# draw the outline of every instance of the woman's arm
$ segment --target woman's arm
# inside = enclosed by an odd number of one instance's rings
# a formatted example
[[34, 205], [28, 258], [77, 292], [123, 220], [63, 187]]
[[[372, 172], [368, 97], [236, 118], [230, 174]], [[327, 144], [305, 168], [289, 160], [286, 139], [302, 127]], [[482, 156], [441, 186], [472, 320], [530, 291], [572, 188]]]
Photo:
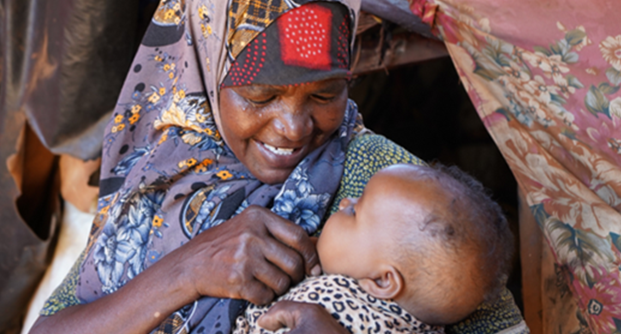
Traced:
[[116, 292], [105, 296], [91, 303], [72, 306], [62, 310], [52, 316], [40, 317], [36, 322], [29, 333], [146, 333], [159, 324], [162, 320], [179, 307], [188, 303], [193, 300], [187, 288], [189, 282], [183, 282], [183, 275], [178, 276], [169, 272], [178, 273], [184, 269], [176, 267], [175, 261], [178, 255], [171, 253], [136, 277]]
[[292, 283], [297, 283], [307, 274], [318, 274], [320, 270], [314, 246], [302, 228], [276, 215], [265, 208], [251, 206], [240, 214], [220, 225], [207, 230], [169, 254], [137, 276], [120, 289], [91, 303], [71, 306], [49, 317], [40, 317], [30, 333], [100, 333], [123, 332], [141, 333], [148, 332], [174, 311], [202, 296], [242, 299], [261, 305], [269, 302], [277, 295], [284, 293]]

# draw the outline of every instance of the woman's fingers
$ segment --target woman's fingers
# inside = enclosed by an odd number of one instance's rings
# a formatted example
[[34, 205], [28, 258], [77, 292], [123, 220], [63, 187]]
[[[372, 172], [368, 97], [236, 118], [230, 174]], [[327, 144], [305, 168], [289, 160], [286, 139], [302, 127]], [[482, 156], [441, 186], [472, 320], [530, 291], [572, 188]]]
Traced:
[[289, 247], [277, 240], [271, 239], [273, 240], [266, 240], [262, 250], [263, 254], [267, 260], [273, 264], [289, 276], [294, 283], [298, 283], [304, 278], [305, 266], [304, 258], [295, 250]]
[[275, 331], [284, 327], [291, 329], [289, 333], [296, 334], [313, 334], [317, 333], [328, 334], [349, 334], [349, 332], [343, 327], [324, 309], [320, 305], [288, 301], [280, 301], [270, 308], [270, 310], [259, 318], [257, 324], [262, 327], [271, 331]]
[[307, 275], [316, 275], [320, 273], [319, 262], [314, 243], [310, 239], [304, 229], [297, 225], [283, 218], [273, 214], [273, 219], [267, 220], [265, 225], [270, 233], [278, 240], [298, 252], [304, 258], [304, 270]]
[[301, 312], [299, 312], [300, 304], [289, 301], [281, 301], [272, 306], [267, 313], [264, 314], [258, 319], [257, 324], [261, 327], [274, 332], [281, 328], [287, 328], [291, 329], [295, 328], [298, 322]]
[[275, 266], [269, 263], [263, 263], [257, 264], [254, 274], [254, 278], [258, 281], [262, 283], [273, 291], [278, 296], [283, 294], [287, 291], [290, 286], [292, 281], [291, 277]]
[[316, 248], [318, 240], [318, 237], [314, 236], [311, 236], [310, 239], [313, 244]]
[[240, 295], [241, 298], [257, 305], [265, 305], [272, 301], [275, 297], [274, 291], [263, 283], [256, 280], [252, 280], [241, 286]]

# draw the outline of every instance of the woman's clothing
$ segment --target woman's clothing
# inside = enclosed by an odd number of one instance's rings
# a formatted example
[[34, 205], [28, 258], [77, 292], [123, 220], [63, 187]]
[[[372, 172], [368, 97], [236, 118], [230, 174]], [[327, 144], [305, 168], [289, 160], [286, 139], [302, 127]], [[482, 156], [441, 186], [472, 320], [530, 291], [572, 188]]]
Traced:
[[571, 291], [577, 300], [580, 312], [576, 315], [584, 327], [572, 328], [563, 323], [551, 324], [545, 328], [556, 333], [584, 332], [587, 325], [594, 333], [611, 333], [621, 331], [621, 242], [621, 196], [621, 31], [617, 16], [621, 7], [616, 0], [576, 0], [567, 2], [462, 0], [410, 0], [412, 11], [423, 19], [444, 40], [463, 83], [481, 118], [512, 170], [531, 210], [541, 228], [557, 264], [557, 284], [566, 285], [558, 291]]
[[[362, 289], [356, 280], [342, 275], [325, 275], [314, 277], [308, 277], [278, 299], [306, 303], [319, 304], [324, 308], [345, 328], [352, 334], [381, 333], [439, 334], [444, 334], [443, 326], [433, 326], [423, 323], [403, 309], [395, 302], [391, 300], [383, 300], [375, 298]], [[257, 325], [257, 319], [268, 311], [277, 301], [270, 304], [265, 306], [249, 305], [244, 314], [237, 318], [236, 327], [233, 334], [281, 334], [289, 331], [285, 327], [275, 332], [264, 329]]]

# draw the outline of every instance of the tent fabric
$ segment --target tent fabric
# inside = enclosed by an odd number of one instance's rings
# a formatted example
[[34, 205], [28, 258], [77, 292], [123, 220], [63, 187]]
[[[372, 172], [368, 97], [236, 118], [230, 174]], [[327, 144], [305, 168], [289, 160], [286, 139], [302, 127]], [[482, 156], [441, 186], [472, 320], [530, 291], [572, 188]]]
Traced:
[[3, 237], [0, 251], [0, 332], [13, 333], [18, 331], [29, 300], [48, 263], [59, 214], [58, 154], [67, 153], [82, 159], [96, 158], [100, 154], [103, 128], [114, 105], [137, 45], [136, 34], [141, 3], [121, 0], [98, 1], [90, 0], [1, 0], [0, 6], [0, 158], [0, 233]]
[[437, 37], [432, 32], [430, 26], [425, 23], [417, 16], [413, 14], [409, 7], [408, 0], [363, 0], [361, 4], [361, 10], [397, 24], [412, 32], [414, 32], [429, 38], [436, 39]]

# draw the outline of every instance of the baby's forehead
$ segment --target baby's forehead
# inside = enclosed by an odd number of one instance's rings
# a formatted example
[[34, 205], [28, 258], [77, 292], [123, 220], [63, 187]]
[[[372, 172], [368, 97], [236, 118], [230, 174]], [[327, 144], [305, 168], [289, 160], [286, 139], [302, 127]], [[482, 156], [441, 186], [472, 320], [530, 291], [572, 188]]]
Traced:
[[443, 175], [438, 171], [428, 166], [422, 165], [415, 165], [399, 164], [390, 166], [381, 170], [374, 175], [372, 179], [378, 179], [386, 180], [383, 182], [388, 182], [388, 180], [392, 180], [394, 182], [419, 182], [442, 183]]
[[432, 221], [451, 220], [460, 213], [455, 212], [464, 205], [459, 198], [459, 192], [437, 173], [429, 168], [423, 169], [410, 168], [393, 171], [389, 173], [379, 173], [375, 183], [371, 184], [365, 203], [372, 203], [373, 208], [381, 211], [390, 216], [394, 223], [402, 222], [408, 226], [418, 230]]
[[413, 166], [408, 168], [390, 169], [380, 171], [372, 178], [368, 188], [368, 196], [380, 196], [401, 197], [405, 200], [415, 203], [427, 202], [431, 197], [435, 200], [445, 200], [452, 197], [449, 185], [450, 181], [429, 167], [419, 166]]

